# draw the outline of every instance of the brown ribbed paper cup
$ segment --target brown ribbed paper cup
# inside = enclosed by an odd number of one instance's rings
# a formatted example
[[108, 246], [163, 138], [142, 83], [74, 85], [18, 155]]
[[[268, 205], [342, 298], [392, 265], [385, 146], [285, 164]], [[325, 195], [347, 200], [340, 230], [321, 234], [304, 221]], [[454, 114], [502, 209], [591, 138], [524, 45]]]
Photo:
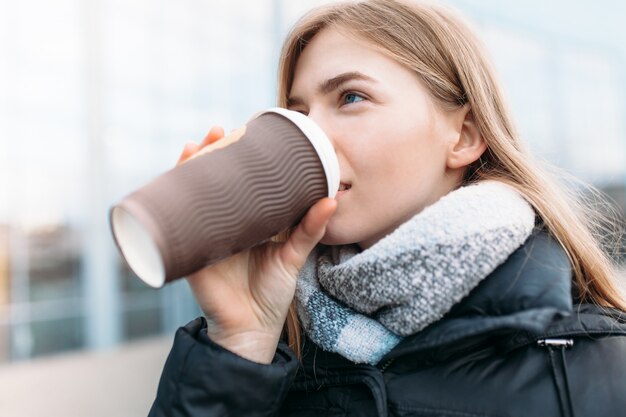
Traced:
[[279, 108], [272, 108], [259, 113], [246, 124], [240, 137], [232, 141], [227, 137], [219, 141], [231, 142], [226, 146], [198, 156], [163, 174], [131, 194], [110, 210], [110, 223], [116, 244], [131, 269], [150, 286], [157, 288], [168, 282], [185, 276], [242, 250], [250, 248], [295, 225], [314, 203], [327, 196], [334, 197], [339, 185], [339, 168], [332, 145], [321, 129], [309, 118], [299, 113]]

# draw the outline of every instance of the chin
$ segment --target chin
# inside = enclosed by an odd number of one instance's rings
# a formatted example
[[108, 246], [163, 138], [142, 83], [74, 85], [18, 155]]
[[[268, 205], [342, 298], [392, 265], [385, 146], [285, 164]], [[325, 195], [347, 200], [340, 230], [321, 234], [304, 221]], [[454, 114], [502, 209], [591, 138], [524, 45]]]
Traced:
[[339, 231], [335, 230], [329, 225], [326, 230], [325, 234], [320, 241], [321, 244], [332, 246], [337, 245], [343, 245], [355, 243], [357, 242], [356, 236], [352, 236], [348, 233], [342, 233]]
[[338, 224], [333, 224], [332, 219], [326, 228], [326, 232], [320, 242], [325, 245], [339, 245], [358, 244], [368, 238], [366, 231], [351, 227], [338, 227]]
[[349, 240], [343, 239], [333, 236], [325, 235], [320, 241], [319, 243], [330, 246], [341, 245], [349, 244], [355, 242], [350, 242]]

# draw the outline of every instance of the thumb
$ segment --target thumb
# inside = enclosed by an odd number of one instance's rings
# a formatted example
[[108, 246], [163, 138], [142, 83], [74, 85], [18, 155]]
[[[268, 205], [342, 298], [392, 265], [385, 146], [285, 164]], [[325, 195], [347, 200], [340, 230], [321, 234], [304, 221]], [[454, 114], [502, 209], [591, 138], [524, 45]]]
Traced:
[[324, 198], [311, 207], [300, 223], [282, 247], [282, 260], [287, 268], [294, 268], [299, 271], [304, 264], [306, 259], [317, 243], [321, 240], [325, 233], [328, 222], [336, 210], [337, 204], [336, 200], [329, 198]]

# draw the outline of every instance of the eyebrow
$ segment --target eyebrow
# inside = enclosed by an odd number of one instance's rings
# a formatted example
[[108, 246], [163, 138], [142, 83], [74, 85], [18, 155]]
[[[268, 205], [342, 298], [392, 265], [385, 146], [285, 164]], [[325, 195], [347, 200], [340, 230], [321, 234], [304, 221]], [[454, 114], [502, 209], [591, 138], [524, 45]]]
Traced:
[[[351, 71], [340, 74], [332, 78], [326, 80], [320, 83], [317, 88], [317, 92], [323, 95], [325, 95], [337, 89], [342, 85], [353, 80], [359, 80], [372, 82], [376, 82], [375, 79], [360, 72], [356, 71]], [[290, 105], [302, 104], [302, 101], [299, 97], [287, 97], [287, 104]]]

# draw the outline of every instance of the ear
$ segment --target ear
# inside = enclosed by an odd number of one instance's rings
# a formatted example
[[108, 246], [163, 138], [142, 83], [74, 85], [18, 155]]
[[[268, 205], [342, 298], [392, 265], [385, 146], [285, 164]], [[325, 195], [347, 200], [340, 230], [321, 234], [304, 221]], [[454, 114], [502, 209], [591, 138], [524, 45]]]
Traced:
[[463, 112], [458, 116], [462, 117], [461, 127], [458, 130], [458, 135], [454, 141], [450, 143], [450, 146], [447, 159], [447, 167], [451, 169], [456, 169], [466, 167], [478, 159], [487, 150], [487, 145], [478, 129], [474, 120], [473, 115], [468, 105], [459, 111]]

